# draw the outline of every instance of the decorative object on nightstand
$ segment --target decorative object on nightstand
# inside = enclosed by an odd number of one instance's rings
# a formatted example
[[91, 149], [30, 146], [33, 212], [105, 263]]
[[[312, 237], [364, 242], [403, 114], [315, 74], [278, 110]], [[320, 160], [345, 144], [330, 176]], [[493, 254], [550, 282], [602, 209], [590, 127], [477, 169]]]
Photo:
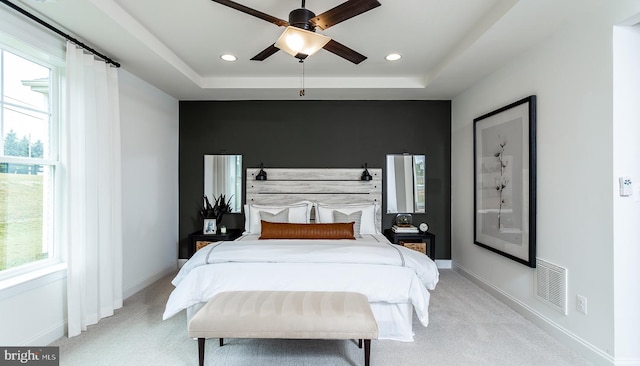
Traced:
[[419, 226], [419, 230], [424, 233], [426, 233], [427, 232], [429, 227], [427, 223], [425, 222], [421, 222]]
[[407, 227], [411, 226], [412, 222], [412, 215], [407, 213], [400, 213], [396, 215], [395, 220], [395, 225], [399, 226], [400, 227]]
[[203, 224], [203, 234], [217, 234], [217, 229], [216, 225], [221, 223], [223, 215], [231, 211], [231, 197], [228, 201], [223, 193], [215, 199], [213, 206], [206, 195], [204, 195], [203, 200], [203, 207], [200, 211], [200, 214], [204, 221]]
[[216, 219], [204, 219], [203, 227], [202, 231], [204, 235], [209, 235], [218, 233], [217, 232]]
[[418, 228], [412, 225], [412, 214], [403, 213], [401, 214], [397, 214], [394, 220], [394, 224], [391, 229], [396, 233], [418, 233]]

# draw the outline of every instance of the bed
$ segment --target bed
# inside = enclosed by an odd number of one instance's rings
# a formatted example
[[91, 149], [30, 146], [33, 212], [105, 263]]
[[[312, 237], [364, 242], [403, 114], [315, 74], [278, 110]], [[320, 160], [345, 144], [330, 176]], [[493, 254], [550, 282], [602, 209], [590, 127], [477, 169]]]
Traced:
[[[424, 254], [389, 242], [380, 232], [381, 215], [379, 206], [381, 190], [380, 171], [371, 169], [374, 180], [370, 182], [359, 182], [359, 170], [343, 169], [323, 170], [315, 174], [316, 169], [293, 174], [289, 168], [281, 171], [269, 170], [269, 182], [250, 181], [253, 171], [247, 174], [247, 196], [245, 233], [234, 242], [214, 242], [200, 250], [182, 267], [172, 282], [175, 287], [168, 300], [163, 316], [164, 320], [186, 309], [188, 320], [212, 297], [223, 291], [347, 291], [363, 293], [367, 297], [379, 327], [379, 338], [408, 342], [413, 340], [412, 320], [414, 313], [424, 327], [429, 323], [429, 291], [435, 288], [439, 275], [435, 263]], [[295, 175], [293, 179], [276, 179]], [[305, 176], [301, 184], [299, 176]]]

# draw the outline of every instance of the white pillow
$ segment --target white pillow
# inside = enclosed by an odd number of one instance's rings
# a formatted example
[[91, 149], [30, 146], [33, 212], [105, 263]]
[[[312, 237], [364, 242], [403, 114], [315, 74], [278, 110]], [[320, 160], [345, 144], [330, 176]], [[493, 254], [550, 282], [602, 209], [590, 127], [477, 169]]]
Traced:
[[361, 238], [361, 223], [362, 211], [360, 210], [354, 212], [348, 215], [337, 210], [333, 210], [333, 219], [334, 223], [347, 223], [354, 222], [353, 229], [354, 233], [354, 237]]
[[281, 211], [275, 214], [272, 214], [265, 211], [259, 211], [260, 220], [262, 221], [274, 223], [288, 223], [289, 217], [289, 208], [286, 208]]
[[248, 204], [246, 204], [242, 207], [244, 207], [245, 225], [245, 233], [249, 233], [250, 227], [250, 209]]
[[332, 204], [316, 203], [316, 222], [321, 223], [334, 223], [333, 211], [338, 211], [347, 215], [358, 211], [362, 211], [360, 231], [360, 235], [369, 234], [379, 234], [379, 232], [376, 228], [376, 214], [379, 208], [378, 202], [372, 202], [370, 203], [342, 204]]
[[253, 204], [249, 205], [245, 205], [245, 231], [254, 234], [261, 234], [260, 213], [262, 211], [272, 214], [276, 214], [287, 208], [289, 209], [288, 222], [291, 223], [310, 223], [310, 217], [311, 207], [314, 205], [309, 201], [303, 201], [289, 205], [274, 206]]

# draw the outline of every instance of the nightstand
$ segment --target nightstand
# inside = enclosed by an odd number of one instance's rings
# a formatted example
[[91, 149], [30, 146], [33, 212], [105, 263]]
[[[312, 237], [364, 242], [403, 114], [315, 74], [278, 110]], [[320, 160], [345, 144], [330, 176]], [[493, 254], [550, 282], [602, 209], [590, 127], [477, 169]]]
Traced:
[[[422, 232], [416, 233], [397, 233], [390, 229], [385, 229], [384, 234], [388, 239], [392, 243], [408, 247], [412, 249], [420, 251], [427, 255], [433, 260], [435, 260], [435, 235], [429, 232], [423, 233]], [[422, 245], [411, 245], [413, 244], [424, 244]]]
[[240, 237], [242, 233], [242, 229], [227, 229], [227, 233], [223, 234], [220, 233], [216, 234], [202, 234], [202, 230], [193, 233], [189, 235], [189, 240], [190, 244], [189, 249], [188, 258], [191, 258], [196, 251], [207, 245], [205, 243], [221, 241], [232, 241]]

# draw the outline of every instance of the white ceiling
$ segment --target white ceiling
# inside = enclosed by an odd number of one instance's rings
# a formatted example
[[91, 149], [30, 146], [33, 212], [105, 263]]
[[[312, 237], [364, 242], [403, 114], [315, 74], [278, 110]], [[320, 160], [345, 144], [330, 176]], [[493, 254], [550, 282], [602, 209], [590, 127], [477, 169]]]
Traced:
[[[563, 22], [579, 15], [592, 0], [380, 0], [381, 6], [322, 31], [316, 30], [369, 57], [358, 66], [324, 50], [308, 58], [304, 64], [306, 99], [451, 99], [525, 50], [549, 37]], [[263, 61], [249, 61], [252, 57], [276, 41], [283, 28], [208, 0], [12, 0], [18, 5], [50, 22], [120, 63], [122, 67], [179, 100], [245, 100], [299, 99], [302, 67], [295, 58], [281, 51]], [[234, 0], [239, 3], [288, 21], [288, 13], [301, 5], [301, 0]], [[306, 0], [306, 8], [319, 14], [340, 4], [345, 0]], [[402, 54], [402, 59], [394, 63], [383, 58], [392, 52]], [[219, 56], [229, 52], [239, 58], [234, 62], [222, 61]]]

